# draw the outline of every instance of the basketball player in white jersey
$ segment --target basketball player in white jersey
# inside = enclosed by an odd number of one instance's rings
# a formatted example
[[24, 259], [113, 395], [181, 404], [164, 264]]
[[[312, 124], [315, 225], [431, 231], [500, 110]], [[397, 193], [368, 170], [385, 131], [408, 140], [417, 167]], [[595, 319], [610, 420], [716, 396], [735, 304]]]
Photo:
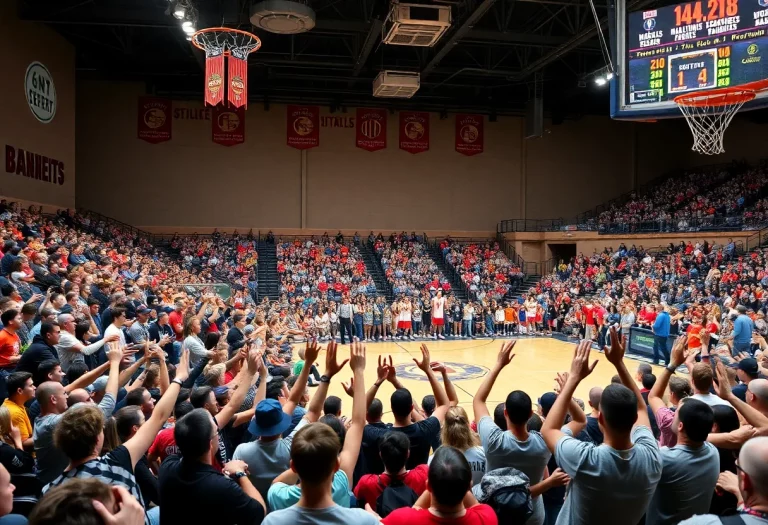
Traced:
[[401, 304], [401, 314], [403, 334], [403, 339], [407, 339], [414, 340], [413, 332], [412, 327], [412, 304], [410, 298], [406, 297]]
[[432, 325], [434, 329], [433, 339], [445, 339], [443, 334], [444, 330], [444, 311], [446, 300], [442, 295], [442, 291], [438, 290], [436, 295], [432, 300]]

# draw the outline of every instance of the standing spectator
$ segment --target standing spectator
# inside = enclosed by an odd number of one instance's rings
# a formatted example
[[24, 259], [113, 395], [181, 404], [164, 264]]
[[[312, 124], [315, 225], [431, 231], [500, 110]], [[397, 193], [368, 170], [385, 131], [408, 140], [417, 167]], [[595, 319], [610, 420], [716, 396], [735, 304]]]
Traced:
[[[526, 523], [530, 525], [540, 525], [544, 523], [545, 512], [541, 494], [551, 488], [565, 483], [567, 479], [553, 476], [544, 479], [544, 473], [551, 454], [541, 434], [536, 431], [528, 432], [527, 423], [533, 414], [532, 401], [526, 393], [518, 390], [508, 394], [504, 410], [508, 431], [501, 430], [493, 421], [486, 405], [486, 401], [496, 380], [503, 369], [509, 365], [514, 355], [512, 351], [517, 341], [510, 341], [503, 345], [498, 355], [496, 364], [479, 388], [473, 401], [474, 414], [487, 462], [486, 470], [489, 472], [498, 468], [513, 467], [523, 472], [530, 479], [533, 504], [533, 514]], [[583, 411], [573, 402], [570, 411], [573, 420], [567, 427], [575, 436], [583, 430], [586, 420]], [[559, 416], [560, 426], [566, 417], [564, 413]]]
[[[729, 518], [734, 523], [740, 522], [750, 525], [763, 525], [768, 524], [768, 487], [764, 481], [768, 476], [768, 437], [756, 437], [746, 442], [740, 451], [737, 465], [738, 473], [724, 472], [718, 476], [717, 487], [721, 490], [735, 495], [744, 504], [739, 513], [739, 522], [734, 518]], [[707, 514], [695, 516], [679, 523], [682, 525], [715, 525], [726, 523], [725, 519], [715, 515]]]
[[[296, 435], [291, 446], [291, 467], [301, 482], [301, 495], [298, 503], [287, 508], [270, 513], [264, 521], [265, 525], [295, 525], [315, 523], [347, 525], [351, 523], [358, 525], [377, 525], [380, 520], [360, 509], [348, 509], [336, 504], [333, 499], [332, 487], [335, 481], [337, 471], [341, 468], [343, 477], [349, 479], [359, 451], [360, 437], [364, 425], [365, 407], [364, 371], [366, 360], [365, 347], [359, 343], [351, 345], [350, 366], [354, 375], [353, 417], [351, 426], [343, 448], [336, 432], [324, 423], [312, 423], [299, 430]], [[352, 443], [348, 448], [346, 444], [350, 439]]]
[[623, 362], [624, 347], [613, 327], [610, 347], [606, 347], [606, 357], [616, 369], [623, 385], [612, 384], [605, 388], [601, 399], [599, 419], [604, 432], [604, 444], [600, 446], [576, 440], [571, 430], [559, 428], [576, 388], [595, 368], [598, 362], [588, 363], [591, 341], [582, 341], [576, 348], [569, 375], [542, 428], [542, 434], [549, 448], [556, 456], [559, 465], [571, 478], [569, 489], [557, 522], [575, 524], [608, 523], [615, 525], [638, 525], [660, 479], [662, 468], [658, 445], [651, 432], [646, 405], [631, 375]]
[[351, 343], [354, 339], [354, 335], [352, 326], [353, 312], [353, 307], [350, 303], [349, 296], [345, 295], [342, 299], [342, 304], [340, 305], [338, 314], [340, 326], [340, 330], [341, 344], [346, 344], [345, 339], [345, 332], [349, 337]]
[[738, 305], [736, 308], [738, 315], [733, 324], [733, 329], [731, 336], [733, 339], [733, 345], [732, 349], [733, 355], [737, 355], [743, 352], [749, 352], [752, 335], [754, 328], [754, 324], [752, 320], [747, 314], [747, 308], [743, 305]]
[[[484, 504], [479, 504], [471, 492], [468, 492], [472, 485], [472, 472], [466, 457], [454, 447], [441, 447], [435, 454], [429, 468], [427, 489], [413, 507], [398, 509], [382, 520], [383, 525], [408, 525], [424, 523], [439, 523], [447, 525], [472, 524], [479, 523], [487, 525], [498, 525], [498, 519], [492, 508]], [[530, 519], [525, 523], [531, 523]]]
[[653, 353], [653, 364], [659, 364], [659, 355], [664, 356], [665, 366], [668, 366], [670, 361], [670, 355], [667, 349], [667, 342], [670, 332], [670, 316], [662, 304], [656, 304], [657, 315], [652, 327], [654, 336]]

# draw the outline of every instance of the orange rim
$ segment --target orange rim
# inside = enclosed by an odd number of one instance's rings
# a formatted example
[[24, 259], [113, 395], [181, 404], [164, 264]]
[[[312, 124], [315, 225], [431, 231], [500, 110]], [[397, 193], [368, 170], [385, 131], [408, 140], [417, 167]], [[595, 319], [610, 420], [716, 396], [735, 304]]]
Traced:
[[[209, 33], [227, 33], [246, 36], [250, 38], [256, 44], [250, 52], [257, 51], [261, 46], [261, 39], [252, 33], [238, 29], [223, 27], [212, 27], [199, 30], [192, 34], [192, 44], [197, 48], [203, 51], [206, 51], [205, 47], [198, 42], [198, 36]], [[225, 49], [223, 53], [224, 56], [229, 56], [231, 53], [229, 49]]]
[[764, 79], [762, 80], [756, 81], [736, 86], [739, 89], [743, 89], [750, 90], [755, 92], [759, 92], [763, 91], [768, 90], [768, 79]]
[[716, 107], [748, 102], [754, 99], [756, 95], [755, 91], [741, 87], [731, 87], [727, 88], [722, 88], [704, 92], [696, 92], [675, 96], [674, 101], [679, 105], [690, 107]]

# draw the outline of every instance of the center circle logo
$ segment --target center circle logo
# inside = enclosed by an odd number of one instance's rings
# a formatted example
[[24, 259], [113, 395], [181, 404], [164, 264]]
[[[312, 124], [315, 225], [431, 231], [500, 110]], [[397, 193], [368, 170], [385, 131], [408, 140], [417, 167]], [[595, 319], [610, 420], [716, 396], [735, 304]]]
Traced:
[[217, 123], [219, 127], [222, 131], [228, 132], [236, 130], [239, 126], [240, 120], [237, 114], [233, 112], [224, 112], [219, 115]]
[[314, 126], [313, 122], [310, 118], [306, 117], [300, 117], [294, 120], [293, 127], [296, 134], [300, 136], [305, 136], [311, 134], [313, 131]]
[[752, 44], [749, 45], [747, 49], [747, 53], [751, 56], [756, 54], [757, 53], [759, 49], [757, 44], [752, 43]]
[[[489, 372], [488, 368], [478, 365], [473, 365], [454, 362], [442, 362], [445, 366], [451, 381], [459, 381], [475, 379], [483, 377]], [[409, 379], [419, 381], [428, 381], [426, 375], [413, 363], [406, 363], [395, 366], [396, 372], [399, 378]]]
[[372, 139], [377, 138], [381, 134], [382, 130], [382, 126], [380, 122], [376, 120], [369, 119], [364, 121], [361, 126], [361, 131], [363, 135], [367, 138]]
[[479, 132], [476, 126], [472, 125], [466, 125], [461, 128], [460, 135], [462, 139], [465, 143], [475, 143], [479, 136]]
[[412, 140], [417, 140], [422, 138], [425, 132], [424, 127], [420, 122], [408, 122], [405, 126], [405, 133], [408, 138]]
[[165, 124], [166, 120], [166, 115], [164, 111], [158, 108], [151, 108], [144, 113], [144, 117], [143, 119], [146, 126], [151, 129], [156, 129], [160, 128]]

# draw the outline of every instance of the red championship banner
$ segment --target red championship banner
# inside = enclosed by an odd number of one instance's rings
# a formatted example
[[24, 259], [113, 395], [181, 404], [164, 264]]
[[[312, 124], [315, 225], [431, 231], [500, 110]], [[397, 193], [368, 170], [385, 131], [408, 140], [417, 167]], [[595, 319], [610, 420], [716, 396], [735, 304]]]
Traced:
[[483, 153], [484, 149], [484, 117], [481, 115], [461, 114], [457, 114], [455, 122], [455, 150], [465, 155], [470, 156]]
[[205, 77], [206, 81], [205, 92], [205, 103], [211, 105], [216, 105], [223, 101], [224, 89], [224, 57], [223, 53], [216, 56], [206, 57]]
[[400, 112], [399, 117], [399, 144], [401, 149], [414, 154], [427, 151], [429, 150], [430, 136], [430, 115], [426, 112]]
[[228, 77], [229, 81], [228, 98], [229, 104], [237, 108], [244, 106], [247, 108], [247, 96], [248, 92], [247, 87], [247, 54], [245, 59], [236, 57], [233, 53], [228, 59]]
[[381, 109], [377, 109], [357, 108], [356, 115], [356, 146], [369, 151], [376, 151], [386, 148], [387, 132], [387, 110]]
[[309, 106], [287, 105], [287, 145], [297, 149], [309, 149], [319, 146], [319, 133], [320, 129], [319, 114], [319, 107], [315, 106]]
[[138, 138], [154, 144], [170, 140], [172, 133], [172, 104], [170, 100], [154, 97], [139, 97], [138, 104], [138, 126], [137, 128]]
[[245, 141], [245, 107], [233, 108], [214, 106], [212, 114], [212, 139], [214, 143], [220, 144], [226, 146], [231, 146], [241, 144]]

